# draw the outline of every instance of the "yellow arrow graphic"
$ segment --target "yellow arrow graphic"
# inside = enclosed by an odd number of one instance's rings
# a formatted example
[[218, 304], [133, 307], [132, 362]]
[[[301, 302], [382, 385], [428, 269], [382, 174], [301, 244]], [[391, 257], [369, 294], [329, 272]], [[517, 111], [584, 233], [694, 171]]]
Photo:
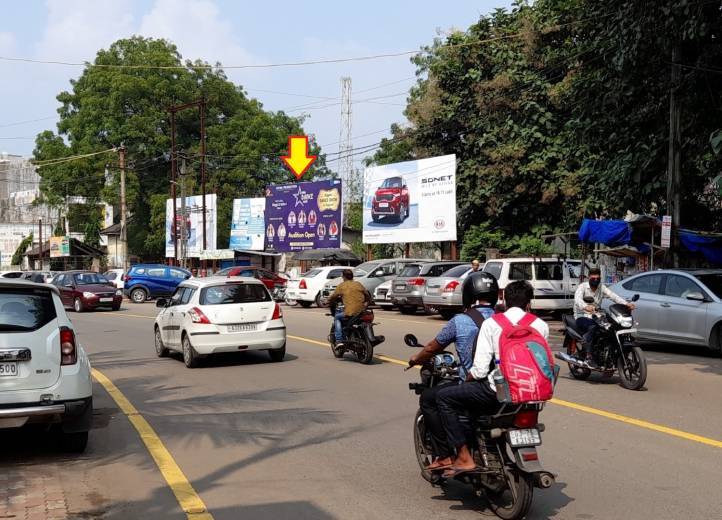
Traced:
[[288, 148], [289, 154], [285, 156], [281, 156], [281, 158], [293, 173], [297, 179], [300, 179], [317, 158], [316, 155], [308, 156], [308, 136], [289, 136], [288, 143]]

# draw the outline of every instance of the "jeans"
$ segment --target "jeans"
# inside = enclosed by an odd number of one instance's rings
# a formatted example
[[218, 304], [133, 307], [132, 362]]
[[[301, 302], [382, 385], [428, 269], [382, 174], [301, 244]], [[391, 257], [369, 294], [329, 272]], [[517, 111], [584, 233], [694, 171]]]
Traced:
[[420, 397], [420, 406], [424, 419], [425, 428], [429, 434], [431, 442], [433, 455], [440, 458], [446, 458], [452, 456], [452, 452], [448, 440], [441, 418], [437, 402], [437, 396], [440, 391], [448, 386], [447, 384], [425, 389]]
[[488, 415], [498, 412], [500, 405], [495, 393], [489, 386], [488, 380], [466, 382], [459, 385], [449, 385], [442, 388], [437, 395], [437, 401], [445, 431], [449, 440], [450, 445], [457, 449], [467, 442], [465, 428], [458, 417], [466, 412], [477, 415]]
[[343, 329], [343, 321], [345, 316], [343, 311], [337, 311], [334, 316], [335, 332], [335, 337], [336, 343], [340, 343], [344, 340]]
[[597, 325], [591, 318], [583, 317], [576, 318], [576, 329], [583, 337], [583, 351], [587, 354], [591, 353], [595, 335], [597, 330]]

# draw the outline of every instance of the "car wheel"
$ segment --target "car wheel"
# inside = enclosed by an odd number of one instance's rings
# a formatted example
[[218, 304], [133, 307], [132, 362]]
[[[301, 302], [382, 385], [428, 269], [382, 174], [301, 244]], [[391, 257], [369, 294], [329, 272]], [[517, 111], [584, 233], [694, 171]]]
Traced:
[[159, 327], [155, 327], [155, 348], [157, 356], [162, 358], [168, 356], [169, 351], [164, 345]]
[[378, 223], [380, 219], [380, 217], [376, 215], [372, 215], [372, 220], [374, 223]]
[[79, 313], [84, 311], [85, 309], [81, 299], [79, 298], [75, 298], [73, 307], [74, 311]]
[[323, 301], [323, 298], [321, 292], [319, 292], [316, 296], [315, 301], [316, 305], [318, 308], [322, 308], [326, 306], [324, 305]]
[[87, 447], [88, 439], [88, 432], [77, 432], [67, 433], [60, 431], [60, 447], [61, 451], [71, 453], [83, 453]]
[[416, 313], [416, 307], [414, 306], [400, 306], [399, 309], [400, 313], [406, 315], [412, 315]]
[[147, 299], [147, 293], [144, 289], [136, 288], [131, 291], [130, 296], [131, 300], [135, 303], [144, 303]]
[[270, 350], [268, 352], [272, 362], [279, 362], [283, 361], [284, 358], [286, 353], [286, 345], [284, 344], [280, 349], [276, 349]]
[[199, 363], [199, 359], [198, 355], [194, 349], [191, 344], [188, 336], [184, 334], [182, 342], [182, 350], [184, 363], [187, 368], [194, 368], [198, 367]]
[[115, 305], [115, 303], [112, 307], [112, 310], [115, 311], [119, 311], [121, 307], [121, 305], [119, 304]]
[[306, 301], [302, 300], [298, 300], [298, 303], [301, 307], [306, 308], [310, 308], [313, 303], [313, 302]]

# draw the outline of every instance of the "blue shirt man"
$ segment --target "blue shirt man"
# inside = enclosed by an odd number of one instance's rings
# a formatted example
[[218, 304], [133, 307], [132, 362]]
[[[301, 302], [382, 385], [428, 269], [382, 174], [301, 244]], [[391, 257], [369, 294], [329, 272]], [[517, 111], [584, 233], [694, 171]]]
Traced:
[[[458, 314], [451, 319], [437, 335], [435, 339], [439, 346], [445, 348], [453, 342], [455, 345], [460, 364], [459, 377], [462, 382], [466, 380], [466, 376], [473, 363], [473, 343], [480, 328], [468, 314], [464, 313]], [[486, 319], [490, 317], [494, 314], [493, 308], [485, 307], [476, 307], [473, 309], [477, 311]]]

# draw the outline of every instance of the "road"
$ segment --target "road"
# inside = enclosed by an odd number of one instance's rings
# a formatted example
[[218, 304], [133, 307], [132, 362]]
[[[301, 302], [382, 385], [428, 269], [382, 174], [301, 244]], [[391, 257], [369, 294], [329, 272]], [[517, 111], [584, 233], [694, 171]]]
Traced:
[[[0, 435], [0, 480], [32, 482], [41, 475], [60, 490], [68, 514], [56, 518], [186, 518], [167, 482], [130, 420], [144, 419], [207, 508], [207, 515], [188, 514], [187, 518], [242, 519], [336, 519], [479, 518], [479, 512], [493, 516], [471, 492], [459, 483], [436, 489], [421, 479], [414, 455], [411, 427], [418, 400], [406, 386], [419, 372], [404, 372], [397, 360], [408, 359], [411, 350], [402, 343], [403, 333], [412, 332], [425, 341], [444, 324], [439, 318], [377, 311], [378, 331], [388, 339], [376, 351], [382, 359], [367, 367], [350, 359], [335, 360], [324, 343], [330, 321], [320, 309], [284, 308], [289, 335], [287, 360], [272, 364], [264, 352], [216, 358], [197, 370], [187, 370], [178, 358], [157, 359], [153, 347], [152, 322], [155, 306], [127, 304], [117, 313], [69, 314], [95, 367], [114, 384], [138, 412], [127, 418], [101, 384], [95, 385], [95, 421], [88, 450], [82, 457], [61, 456], [43, 445], [43, 437], [16, 433]], [[637, 519], [718, 518], [719, 488], [722, 477], [722, 418], [720, 411], [722, 359], [697, 351], [660, 347], [648, 349], [649, 377], [645, 391], [633, 392], [622, 389], [615, 379], [581, 382], [570, 379], [564, 367], [554, 401], [541, 414], [547, 427], [540, 452], [544, 466], [559, 476], [554, 488], [536, 491], [530, 518], [588, 519], [631, 518]], [[556, 344], [560, 339], [558, 322], [552, 323]]]

